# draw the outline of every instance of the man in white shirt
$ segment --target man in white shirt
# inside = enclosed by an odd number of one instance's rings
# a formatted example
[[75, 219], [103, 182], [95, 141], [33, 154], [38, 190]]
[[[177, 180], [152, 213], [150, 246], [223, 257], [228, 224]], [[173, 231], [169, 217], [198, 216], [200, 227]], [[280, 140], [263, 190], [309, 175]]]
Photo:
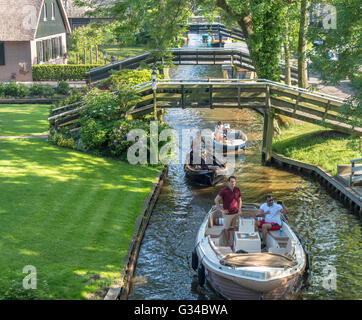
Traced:
[[272, 196], [268, 195], [266, 197], [266, 202], [260, 206], [259, 213], [255, 216], [259, 217], [263, 216], [265, 217], [264, 221], [258, 221], [258, 226], [262, 228], [262, 249], [266, 244], [266, 235], [269, 230], [280, 230], [282, 223], [280, 217], [280, 213], [289, 214], [289, 210], [287, 209], [282, 201], [280, 201], [280, 204], [274, 202]]

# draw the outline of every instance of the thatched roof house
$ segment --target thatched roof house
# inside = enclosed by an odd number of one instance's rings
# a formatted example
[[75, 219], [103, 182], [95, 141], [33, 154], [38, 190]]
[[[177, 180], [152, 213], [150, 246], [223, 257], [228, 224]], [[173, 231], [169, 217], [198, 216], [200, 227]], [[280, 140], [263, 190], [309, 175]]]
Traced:
[[71, 31], [67, 16], [61, 0], [0, 0], [0, 80], [7, 80], [14, 79], [22, 81], [27, 80], [32, 80], [31, 68], [33, 64], [42, 63], [66, 63], [65, 52], [66, 54], [66, 35]]

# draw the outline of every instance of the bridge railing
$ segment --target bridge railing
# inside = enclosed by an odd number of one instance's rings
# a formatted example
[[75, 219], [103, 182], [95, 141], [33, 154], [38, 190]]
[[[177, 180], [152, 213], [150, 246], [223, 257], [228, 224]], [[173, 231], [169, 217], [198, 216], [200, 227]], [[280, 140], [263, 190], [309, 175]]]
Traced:
[[[263, 79], [179, 79], [175, 80], [157, 80], [156, 98], [158, 108], [170, 107], [185, 108], [253, 108], [263, 109], [267, 107], [266, 98], [270, 98], [270, 111], [277, 114], [282, 114], [296, 119], [330, 127], [342, 132], [362, 134], [362, 128], [354, 128], [346, 123], [345, 119], [339, 112], [345, 100], [326, 94], [321, 94]], [[49, 117], [50, 125], [57, 130], [62, 127], [69, 127], [73, 129], [77, 127], [76, 123], [79, 119], [79, 111], [83, 106], [82, 102], [54, 109], [53, 114]], [[147, 111], [152, 112], [153, 98], [152, 81], [135, 86], [141, 98], [137, 104], [128, 113], [135, 114]]]
[[349, 181], [349, 186], [352, 186], [355, 182], [360, 181], [362, 181], [362, 165], [357, 165], [357, 163], [361, 162], [362, 164], [362, 158], [357, 158], [359, 159], [354, 159], [350, 160], [351, 164], [351, 173]]
[[[240, 49], [234, 49], [222, 48], [218, 49], [212, 48], [193, 49], [187, 48], [170, 48], [169, 51], [172, 55], [174, 64], [179, 65], [189, 64], [193, 65], [197, 64], [204, 65], [217, 64], [221, 65], [226, 64], [233, 64], [251, 71], [255, 71], [252, 61], [248, 52]], [[143, 62], [148, 63], [155, 63], [156, 61], [149, 51], [141, 54], [106, 65], [91, 69], [87, 74], [87, 80], [89, 84], [109, 77], [112, 70], [116, 71], [124, 68], [135, 69]], [[298, 77], [298, 73], [296, 68], [292, 67], [291, 72], [292, 79], [296, 82]], [[280, 68], [282, 74], [283, 71], [283, 66], [281, 63]]]

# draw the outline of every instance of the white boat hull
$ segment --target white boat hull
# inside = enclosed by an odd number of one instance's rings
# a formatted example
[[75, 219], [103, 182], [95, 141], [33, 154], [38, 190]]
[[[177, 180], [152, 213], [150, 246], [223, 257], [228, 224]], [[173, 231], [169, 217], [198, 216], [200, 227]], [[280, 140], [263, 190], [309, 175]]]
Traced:
[[235, 300], [244, 299], [284, 299], [293, 294], [294, 289], [305, 269], [307, 260], [304, 250], [299, 240], [286, 223], [283, 223], [283, 230], [288, 234], [295, 244], [293, 257], [294, 265], [290, 267], [253, 266], [229, 266], [220, 263], [220, 257], [215, 251], [210, 243], [211, 240], [205, 236], [205, 232], [211, 210], [199, 229], [196, 244], [196, 252], [198, 257], [198, 261], [201, 261], [205, 269], [205, 276], [211, 286], [220, 294], [226, 298]]

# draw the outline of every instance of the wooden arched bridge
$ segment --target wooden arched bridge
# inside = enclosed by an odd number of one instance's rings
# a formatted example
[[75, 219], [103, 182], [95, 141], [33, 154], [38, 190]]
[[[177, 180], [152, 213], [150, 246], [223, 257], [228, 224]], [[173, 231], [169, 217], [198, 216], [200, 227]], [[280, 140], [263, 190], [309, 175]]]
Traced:
[[[157, 88], [154, 93], [151, 81], [138, 85], [137, 89], [141, 97], [138, 103], [128, 112], [128, 116], [135, 116], [154, 112], [156, 107], [159, 110], [165, 108], [249, 108], [261, 110], [264, 115], [263, 154], [263, 163], [268, 163], [271, 157], [272, 149], [272, 140], [274, 129], [273, 119], [276, 114], [284, 115], [296, 119], [328, 127], [341, 132], [362, 136], [362, 128], [356, 128], [348, 124], [348, 119], [340, 113], [340, 108], [344, 103], [343, 99], [320, 93], [313, 93], [306, 90], [263, 79], [251, 80], [229, 79], [197, 79], [193, 80], [157, 80]], [[51, 127], [57, 130], [66, 127], [76, 131], [79, 127], [79, 111], [83, 106], [83, 102], [54, 109], [49, 119]]]
[[[176, 65], [233, 65], [251, 71], [256, 71], [251, 59], [248, 51], [237, 48], [170, 48], [169, 51], [172, 56], [172, 62]], [[127, 68], [128, 69], [135, 69], [139, 67], [141, 63], [152, 64], [158, 63], [157, 61], [150, 51], [128, 58], [117, 61], [111, 64], [94, 68], [87, 72], [87, 80], [88, 84], [94, 83], [109, 77], [112, 71], [116, 71]], [[298, 82], [298, 73], [297, 68], [293, 66], [291, 69], [291, 76], [293, 84]], [[284, 80], [284, 65], [280, 63], [279, 68], [281, 73], [280, 78]]]

